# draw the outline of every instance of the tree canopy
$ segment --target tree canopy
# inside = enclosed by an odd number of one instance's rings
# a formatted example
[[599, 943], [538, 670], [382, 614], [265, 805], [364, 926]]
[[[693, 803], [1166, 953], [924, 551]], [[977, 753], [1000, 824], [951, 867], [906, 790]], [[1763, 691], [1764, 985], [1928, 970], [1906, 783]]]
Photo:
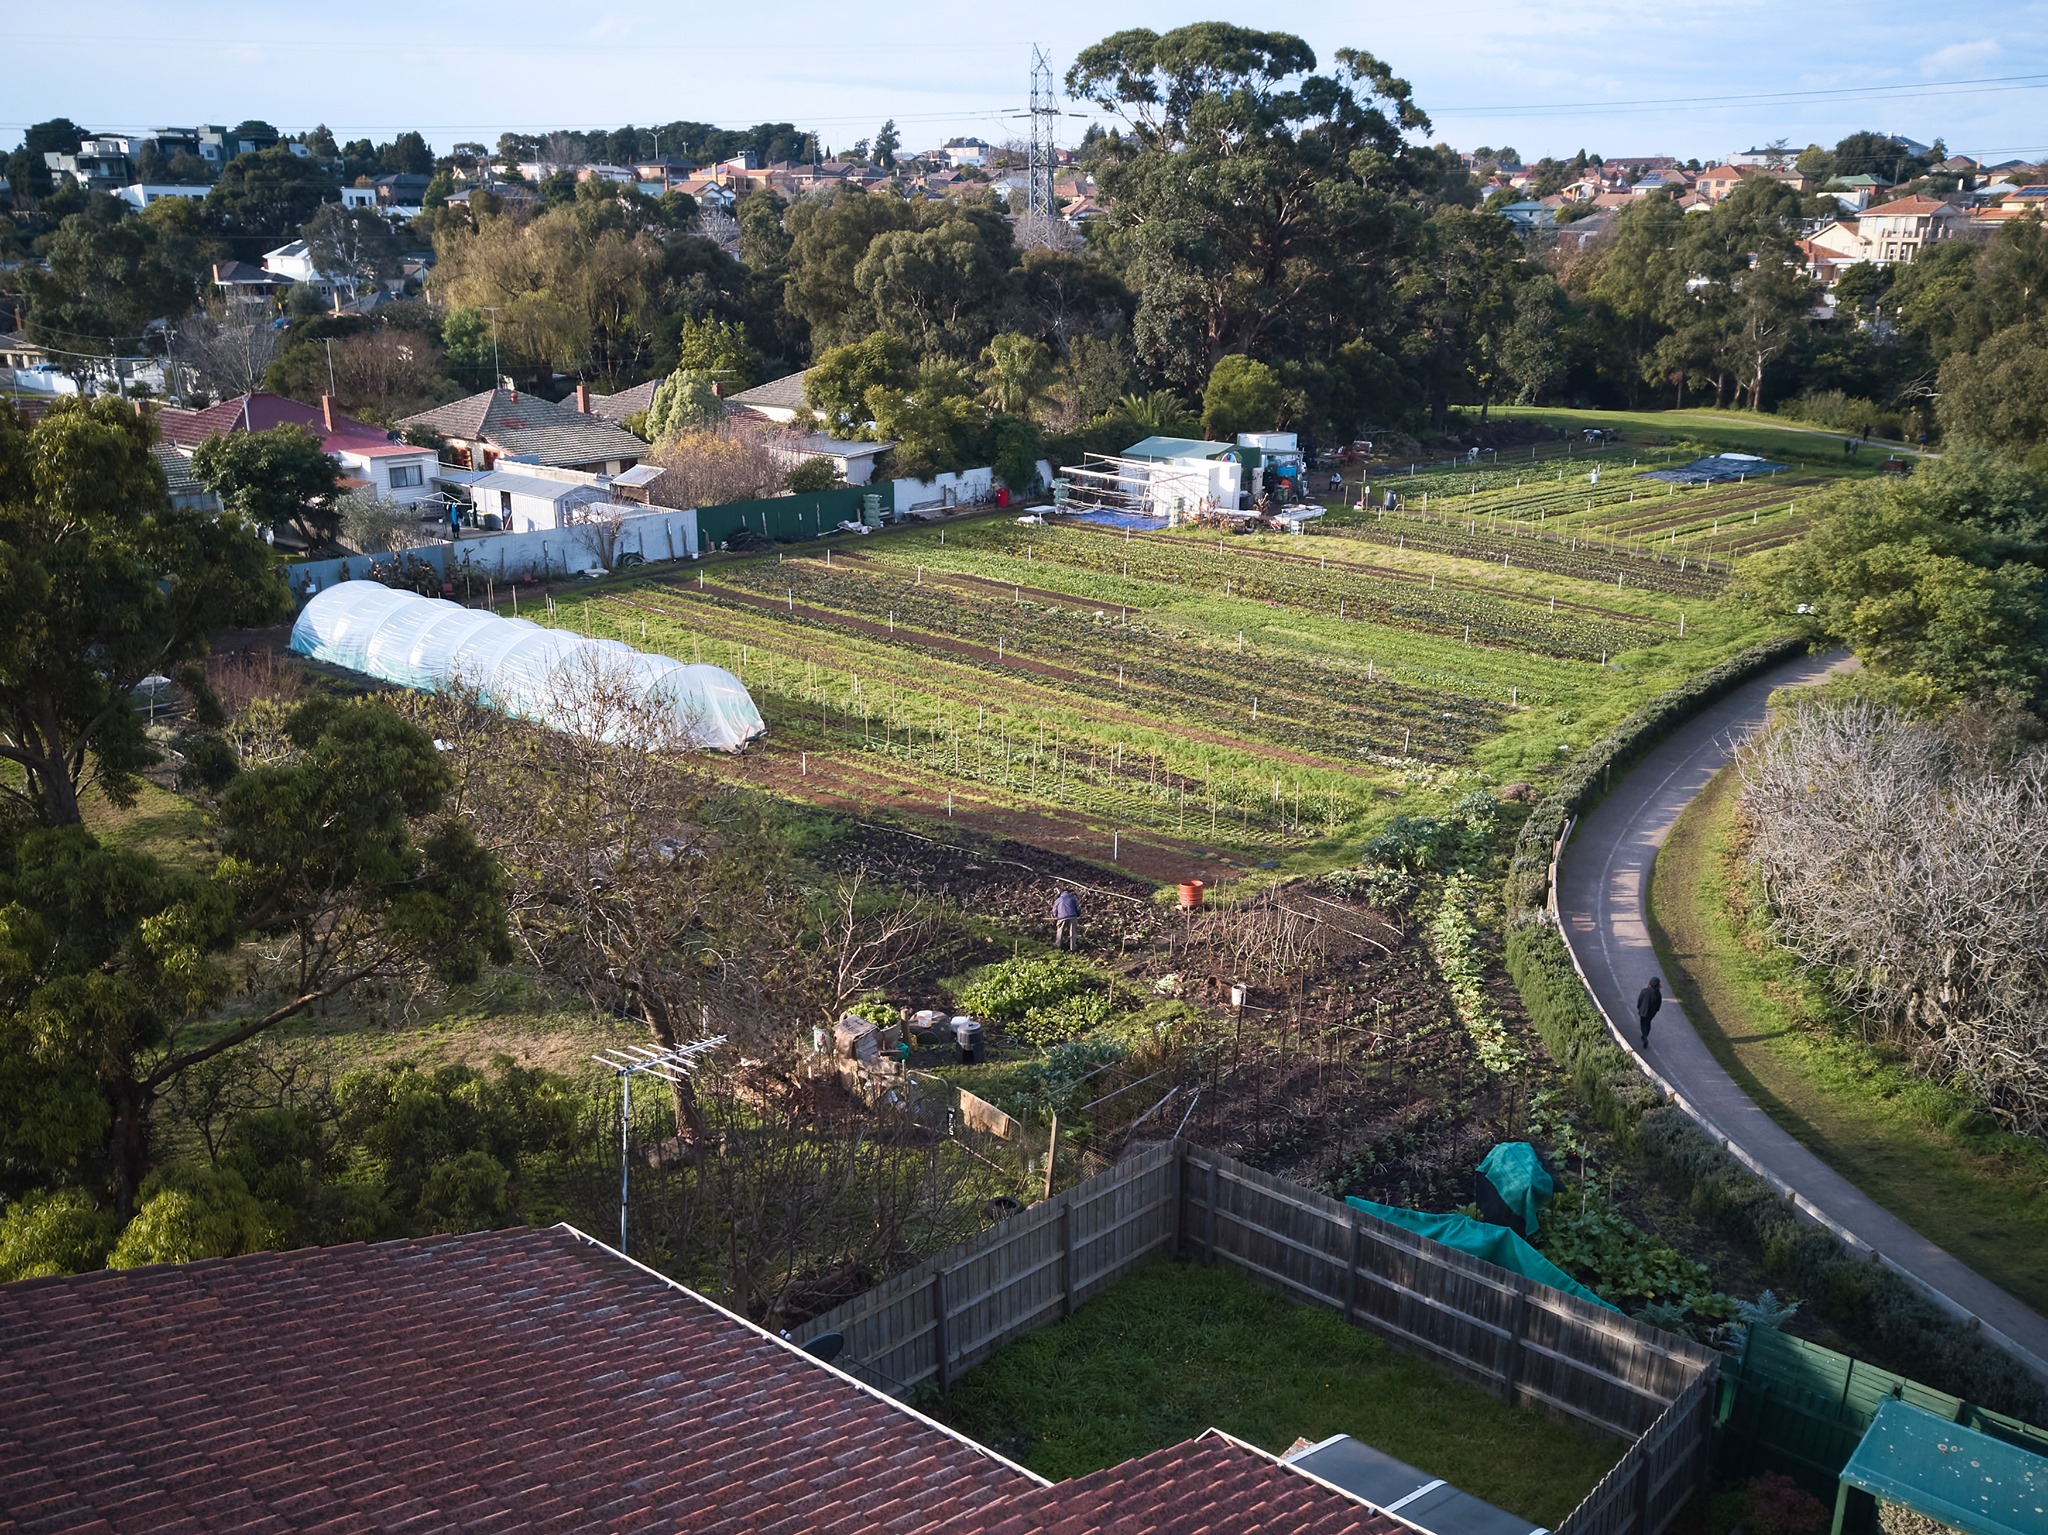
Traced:
[[24, 775], [3, 793], [41, 823], [62, 827], [80, 822], [80, 793], [89, 783], [120, 803], [132, 792], [136, 774], [156, 759], [132, 695], [151, 676], [179, 677], [197, 690], [185, 668], [206, 654], [211, 635], [226, 627], [267, 622], [283, 610], [287, 594], [268, 550], [245, 520], [170, 507], [163, 472], [150, 453], [154, 424], [123, 401], [103, 399], [90, 403], [62, 402], [31, 426], [0, 403], [0, 754]]

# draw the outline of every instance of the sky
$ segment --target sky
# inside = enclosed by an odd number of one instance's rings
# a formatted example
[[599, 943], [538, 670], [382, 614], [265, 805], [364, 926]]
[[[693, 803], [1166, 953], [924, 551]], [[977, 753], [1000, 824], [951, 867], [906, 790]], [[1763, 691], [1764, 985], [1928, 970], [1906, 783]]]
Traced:
[[[1355, 0], [1270, 0], [1249, 12], [1139, 0], [1040, 0], [1028, 6], [971, 7], [920, 0], [870, 0], [865, 6], [777, 0], [766, 9], [612, 0], [569, 6], [507, 0], [480, 9], [361, 0], [341, 11], [217, 0], [195, 27], [186, 12], [139, 0], [94, 0], [89, 27], [60, 8], [12, 9], [8, 95], [0, 104], [0, 143], [15, 145], [26, 124], [62, 114], [97, 132], [261, 118], [291, 133], [324, 122], [341, 138], [384, 138], [416, 126], [440, 151], [463, 139], [494, 143], [498, 133], [695, 119], [729, 127], [789, 120], [843, 149], [893, 117], [909, 150], [960, 135], [1021, 139], [1033, 46], [1044, 47], [1061, 77], [1078, 50], [1114, 31], [1216, 18], [1302, 35], [1326, 63], [1338, 47], [1366, 48], [1410, 82], [1439, 142], [1516, 149], [1522, 156], [1667, 154], [1706, 161], [1779, 139], [1830, 144], [1858, 128], [1900, 133], [1991, 161], [2048, 158], [2048, 4], [1995, 0], [1941, 6], [1880, 0], [1817, 14], [1779, 0], [1537, 0], [1450, 0], [1370, 7]], [[1063, 142], [1078, 139], [1086, 121], [1068, 117]]]

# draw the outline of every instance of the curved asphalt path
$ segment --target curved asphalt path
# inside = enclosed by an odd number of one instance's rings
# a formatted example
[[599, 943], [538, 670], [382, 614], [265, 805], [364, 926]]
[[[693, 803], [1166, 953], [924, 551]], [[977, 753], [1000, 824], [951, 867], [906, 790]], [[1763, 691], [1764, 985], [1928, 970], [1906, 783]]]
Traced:
[[1801, 658], [1765, 673], [1702, 711], [1635, 766], [1573, 830], [1558, 867], [1556, 897], [1559, 927], [1616, 1040], [1726, 1148], [1855, 1248], [1872, 1252], [1950, 1311], [1976, 1318], [1997, 1340], [2048, 1379], [2048, 1321], [1905, 1224], [1810, 1152], [1757, 1106], [1716, 1062], [1667, 986], [1646, 1051], [1635, 1033], [1634, 996], [1660, 970], [1647, 928], [1648, 879], [1656, 855], [1682, 811], [1730, 757], [1736, 744], [1763, 724], [1771, 690], [1817, 679], [1841, 657]]

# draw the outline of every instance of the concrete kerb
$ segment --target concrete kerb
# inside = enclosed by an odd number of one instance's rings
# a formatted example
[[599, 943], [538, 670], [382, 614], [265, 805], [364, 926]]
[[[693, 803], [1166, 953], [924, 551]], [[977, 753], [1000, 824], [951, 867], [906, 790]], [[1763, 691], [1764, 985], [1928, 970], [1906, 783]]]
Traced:
[[2048, 1383], [2048, 1362], [2031, 1351], [1946, 1294], [1909, 1271], [1832, 1218], [1748, 1153], [1657, 1069], [1619, 1027], [1592, 986], [1566, 924], [1557, 919], [1557, 872], [1565, 847], [1578, 822], [1576, 816], [1568, 821], [1553, 850], [1546, 914], [1563, 943], [1582, 986], [1610, 1036], [1664, 1100], [1681, 1109], [1723, 1151], [1772, 1189], [1799, 1216], [1828, 1230], [1845, 1248], [1878, 1263], [1939, 1309], [1976, 1330], [2043, 1381]]

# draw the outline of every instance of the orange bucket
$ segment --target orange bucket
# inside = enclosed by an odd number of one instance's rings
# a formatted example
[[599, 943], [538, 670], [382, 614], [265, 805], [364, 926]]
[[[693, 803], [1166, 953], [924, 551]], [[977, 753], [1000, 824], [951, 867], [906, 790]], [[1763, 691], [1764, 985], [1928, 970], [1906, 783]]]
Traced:
[[1179, 905], [1182, 909], [1191, 910], [1203, 906], [1205, 887], [1201, 879], [1182, 881], [1179, 886]]

